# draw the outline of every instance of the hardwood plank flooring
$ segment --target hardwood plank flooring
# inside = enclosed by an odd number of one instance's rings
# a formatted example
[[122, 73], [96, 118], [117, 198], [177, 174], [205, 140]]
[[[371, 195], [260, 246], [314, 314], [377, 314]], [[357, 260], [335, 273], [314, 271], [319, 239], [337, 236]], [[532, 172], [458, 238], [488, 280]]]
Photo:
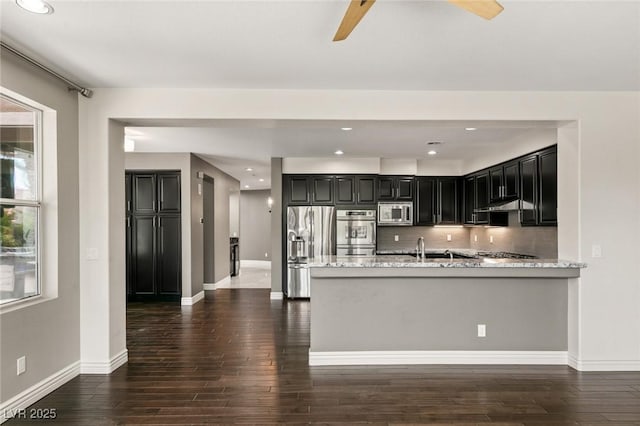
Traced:
[[[289, 424], [330, 423], [503, 425], [640, 425], [640, 373], [581, 373], [563, 366], [402, 366], [308, 367], [309, 327], [309, 303], [304, 301], [269, 301], [269, 290], [238, 289], [207, 292], [204, 302], [186, 308], [172, 303], [130, 303], [127, 309], [127, 341], [130, 362], [109, 376], [81, 375], [35, 404], [30, 408], [56, 408], [57, 418], [52, 423], [68, 425], [164, 424]], [[44, 423], [44, 421], [13, 419], [6, 424]]]

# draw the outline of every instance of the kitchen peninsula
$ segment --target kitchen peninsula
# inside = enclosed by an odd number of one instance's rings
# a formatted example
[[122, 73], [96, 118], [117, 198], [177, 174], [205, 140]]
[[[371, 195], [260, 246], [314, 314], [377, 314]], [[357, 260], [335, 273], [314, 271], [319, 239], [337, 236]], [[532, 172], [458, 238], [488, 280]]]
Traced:
[[[477, 256], [461, 259], [419, 259], [405, 254], [354, 258], [334, 256], [315, 260], [311, 263], [311, 340], [309, 365], [408, 364], [568, 364], [567, 320], [568, 314], [567, 288], [569, 280], [579, 277], [583, 263], [549, 259], [499, 259]], [[472, 250], [463, 250], [468, 257]]]

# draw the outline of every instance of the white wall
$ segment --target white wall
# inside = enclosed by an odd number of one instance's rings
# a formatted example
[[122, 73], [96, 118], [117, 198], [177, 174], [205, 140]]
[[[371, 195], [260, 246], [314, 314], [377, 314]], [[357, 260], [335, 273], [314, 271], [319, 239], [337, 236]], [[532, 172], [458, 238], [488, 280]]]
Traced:
[[[78, 172], [78, 105], [77, 94], [69, 92], [65, 85], [2, 50], [0, 57], [1, 66], [0, 81], [1, 86], [55, 110], [57, 114], [57, 132], [54, 139], [45, 139], [44, 154], [45, 168], [50, 168], [53, 158], [54, 182], [46, 177], [42, 187], [46, 197], [43, 201], [44, 223], [43, 260], [45, 267], [42, 279], [45, 286], [51, 287], [57, 280], [57, 297], [0, 314], [0, 420], [7, 402], [20, 393], [66, 368], [69, 374], [66, 378], [71, 378], [79, 373], [80, 343], [79, 227]], [[16, 359], [21, 356], [26, 356], [27, 371], [22, 375], [16, 376]], [[56, 225], [59, 238], [51, 235]], [[49, 189], [57, 187], [55, 191], [49, 196]]]
[[[636, 92], [483, 92], [353, 91], [309, 91], [166, 89], [99, 89], [91, 100], [81, 100], [81, 144], [90, 152], [81, 152], [80, 162], [88, 165], [81, 170], [81, 179], [92, 183], [81, 188], [82, 229], [91, 239], [82, 240], [81, 250], [98, 244], [107, 246], [109, 232], [123, 233], [124, 223], [111, 223], [100, 211], [114, 208], [106, 199], [92, 194], [108, 194], [110, 184], [119, 183], [119, 173], [108, 156], [97, 155], [109, 141], [106, 123], [110, 117], [186, 119], [209, 118], [232, 119], [314, 119], [423, 120], [425, 116], [435, 120], [560, 120], [574, 123], [578, 130], [559, 137], [559, 168], [563, 171], [559, 181], [559, 257], [589, 261], [589, 266], [570, 290], [571, 320], [570, 339], [577, 339], [570, 351], [574, 364], [581, 368], [640, 368], [640, 287], [638, 281], [640, 265], [635, 258], [636, 245], [640, 234], [640, 177], [637, 164], [640, 159], [640, 94]], [[98, 276], [96, 285], [109, 286], [109, 273], [84, 274], [81, 265], [81, 278], [83, 287]], [[591, 244], [599, 244], [603, 251], [603, 258], [590, 259]], [[106, 235], [96, 230], [109, 230]]]

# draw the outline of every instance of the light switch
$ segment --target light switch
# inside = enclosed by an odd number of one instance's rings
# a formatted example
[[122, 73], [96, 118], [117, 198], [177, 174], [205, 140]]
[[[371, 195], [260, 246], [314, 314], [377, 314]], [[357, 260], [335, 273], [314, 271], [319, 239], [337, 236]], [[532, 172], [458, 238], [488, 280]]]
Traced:
[[399, 235], [394, 235], [394, 241], [397, 242], [399, 241]]
[[452, 241], [452, 236], [451, 234], [447, 234], [447, 241]]
[[489, 239], [490, 244], [493, 244], [494, 242], [493, 236], [490, 236]]

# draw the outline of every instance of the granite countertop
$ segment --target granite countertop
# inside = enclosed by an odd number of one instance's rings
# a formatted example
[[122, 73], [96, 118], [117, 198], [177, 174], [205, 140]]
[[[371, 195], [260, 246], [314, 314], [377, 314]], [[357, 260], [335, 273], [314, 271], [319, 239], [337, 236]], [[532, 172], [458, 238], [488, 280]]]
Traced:
[[[419, 259], [409, 255], [406, 251], [402, 252], [384, 251], [375, 256], [349, 257], [329, 256], [309, 260], [309, 267], [350, 268], [586, 268], [586, 263], [556, 259], [519, 259], [482, 257], [457, 259]], [[451, 252], [472, 256], [477, 255], [477, 251], [472, 249], [451, 249]], [[440, 253], [445, 250], [428, 249], [425, 253]]]

